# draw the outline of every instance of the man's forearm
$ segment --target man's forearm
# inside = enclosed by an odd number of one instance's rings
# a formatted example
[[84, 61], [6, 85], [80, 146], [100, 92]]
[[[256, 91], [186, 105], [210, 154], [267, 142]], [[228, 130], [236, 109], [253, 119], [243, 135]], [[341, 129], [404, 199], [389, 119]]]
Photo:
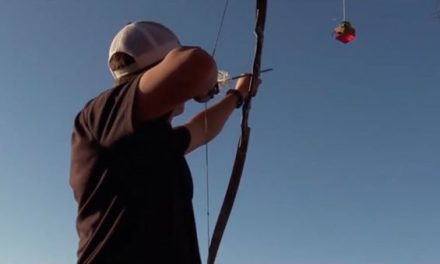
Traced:
[[[206, 143], [213, 139], [219, 134], [227, 120], [231, 114], [236, 108], [238, 102], [238, 98], [232, 94], [228, 94], [223, 98], [219, 101], [210, 107], [205, 111], [203, 111], [194, 116], [191, 122], [196, 122], [201, 127], [205, 130], [205, 137]], [[207, 121], [205, 125], [205, 117]], [[206, 111], [206, 116], [204, 115]]]

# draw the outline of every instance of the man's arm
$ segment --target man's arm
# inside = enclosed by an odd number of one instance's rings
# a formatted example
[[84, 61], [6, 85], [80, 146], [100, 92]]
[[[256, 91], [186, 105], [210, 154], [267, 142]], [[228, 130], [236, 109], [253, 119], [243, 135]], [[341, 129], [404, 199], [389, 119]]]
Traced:
[[[190, 152], [202, 145], [206, 144], [218, 135], [229, 117], [236, 107], [239, 101], [239, 97], [232, 93], [229, 93], [218, 102], [206, 110], [197, 114], [187, 122], [184, 126], [189, 130], [191, 139], [188, 147], [186, 153]], [[248, 75], [239, 79], [235, 88], [245, 99], [247, 95], [251, 77]], [[205, 127], [205, 113], [206, 111], [207, 123], [207, 127]]]
[[217, 68], [214, 60], [208, 53], [201, 49], [196, 47], [181, 47], [170, 51], [164, 59], [159, 64], [145, 72], [141, 77], [135, 101], [135, 118], [136, 122], [141, 122], [155, 119], [171, 111], [186, 101], [196, 97], [205, 97], [209, 90], [213, 88], [216, 83], [217, 75]]

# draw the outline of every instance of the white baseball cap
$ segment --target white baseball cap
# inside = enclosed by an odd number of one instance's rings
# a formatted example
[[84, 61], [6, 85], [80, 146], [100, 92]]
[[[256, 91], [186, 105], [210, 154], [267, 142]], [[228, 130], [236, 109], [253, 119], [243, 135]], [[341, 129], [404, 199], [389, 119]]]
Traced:
[[114, 38], [110, 46], [108, 61], [115, 53], [122, 52], [134, 57], [135, 63], [126, 67], [114, 71], [110, 69], [113, 76], [116, 80], [122, 77], [140, 70], [156, 63], [163, 59], [170, 50], [181, 46], [177, 36], [168, 28], [158, 23], [149, 21], [142, 21], [138, 22], [134, 22], [127, 25], [118, 32]]

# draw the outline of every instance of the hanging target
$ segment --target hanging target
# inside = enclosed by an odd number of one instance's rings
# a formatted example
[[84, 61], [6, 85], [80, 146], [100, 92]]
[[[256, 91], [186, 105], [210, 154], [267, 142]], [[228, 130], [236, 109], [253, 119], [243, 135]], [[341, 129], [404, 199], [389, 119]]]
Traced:
[[346, 44], [354, 40], [356, 35], [356, 31], [349, 21], [342, 21], [340, 25], [337, 26], [334, 30], [334, 34], [336, 39], [345, 44]]
[[342, 0], [342, 6], [343, 18], [341, 23], [334, 29], [333, 33], [336, 39], [341, 42], [345, 44], [346, 44], [354, 40], [356, 36], [356, 30], [346, 18], [346, 9], [345, 0]]

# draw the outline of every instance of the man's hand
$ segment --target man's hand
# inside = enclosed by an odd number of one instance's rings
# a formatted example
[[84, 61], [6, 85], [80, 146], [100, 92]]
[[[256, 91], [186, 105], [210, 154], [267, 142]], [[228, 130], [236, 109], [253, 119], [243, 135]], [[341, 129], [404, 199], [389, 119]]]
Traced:
[[219, 88], [217, 83], [213, 88], [208, 91], [207, 94], [206, 94], [202, 96], [198, 96], [194, 97], [194, 100], [200, 103], [204, 103], [208, 101], [213, 98], [214, 98], [215, 95], [219, 93]]
[[[235, 89], [240, 92], [243, 97], [243, 98], [247, 98], [249, 93], [249, 89], [251, 80], [252, 79], [250, 74], [243, 74], [243, 77], [239, 78], [237, 81]], [[257, 84], [254, 91], [252, 96], [255, 96], [259, 86], [261, 83], [261, 79], [257, 79], [259, 80], [256, 80]]]

